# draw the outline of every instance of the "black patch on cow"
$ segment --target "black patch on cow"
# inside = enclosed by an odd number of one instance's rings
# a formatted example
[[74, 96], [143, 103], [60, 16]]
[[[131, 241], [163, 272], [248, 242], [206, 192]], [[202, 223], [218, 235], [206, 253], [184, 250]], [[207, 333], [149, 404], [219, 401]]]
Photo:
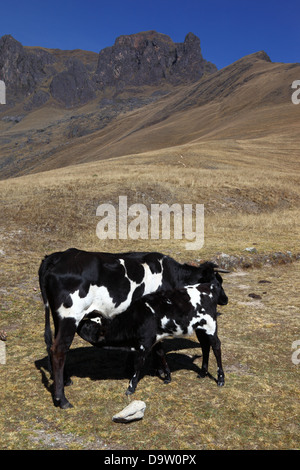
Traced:
[[63, 305], [65, 308], [69, 308], [72, 307], [73, 303], [72, 299], [70, 295], [68, 295], [66, 299], [63, 304]]
[[[99, 262], [99, 272], [98, 276], [97, 285], [101, 286], [102, 285], [106, 287], [114, 303], [116, 308], [127, 299], [131, 286], [129, 279], [124, 275], [124, 266], [120, 264], [120, 260], [115, 260], [111, 263], [103, 263], [102, 266]], [[116, 290], [115, 286], [119, 286]]]
[[159, 257], [158, 259], [157, 254], [158, 253], [149, 253], [149, 254], [145, 256], [145, 262], [148, 264], [152, 274], [161, 273], [162, 271], [161, 258]]
[[145, 274], [144, 268], [142, 264], [136, 263], [136, 261], [130, 259], [126, 259], [124, 260], [127, 273], [127, 276], [133, 281], [138, 284], [142, 282], [144, 278], [144, 272]]
[[145, 284], [143, 282], [141, 285], [136, 288], [133, 294], [132, 299], [132, 303], [137, 300], [141, 297], [143, 296], [145, 288]]
[[208, 322], [204, 319], [202, 319], [199, 321], [194, 323], [193, 325], [193, 329], [196, 330], [199, 328], [203, 329], [204, 325], [208, 324], [206, 323]]
[[79, 297], [82, 298], [86, 297], [86, 296], [88, 293], [91, 285], [89, 281], [87, 280], [86, 280], [82, 282], [79, 287]]

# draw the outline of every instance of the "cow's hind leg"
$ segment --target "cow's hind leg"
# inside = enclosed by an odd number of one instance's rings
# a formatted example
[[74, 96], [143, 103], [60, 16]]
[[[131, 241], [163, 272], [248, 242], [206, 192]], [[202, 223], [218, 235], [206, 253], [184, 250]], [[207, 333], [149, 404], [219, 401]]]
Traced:
[[66, 378], [64, 373], [66, 354], [68, 351], [74, 337], [76, 329], [75, 320], [73, 319], [63, 319], [59, 324], [58, 330], [56, 334], [54, 342], [51, 348], [52, 365], [54, 385], [53, 396], [54, 405], [64, 409], [72, 407], [72, 406], [64, 395], [64, 385], [70, 383], [69, 379]]
[[219, 386], [223, 386], [225, 382], [225, 375], [223, 370], [221, 354], [221, 343], [217, 335], [215, 335], [210, 337], [210, 340], [211, 344], [217, 363], [218, 368], [218, 372], [217, 385]]

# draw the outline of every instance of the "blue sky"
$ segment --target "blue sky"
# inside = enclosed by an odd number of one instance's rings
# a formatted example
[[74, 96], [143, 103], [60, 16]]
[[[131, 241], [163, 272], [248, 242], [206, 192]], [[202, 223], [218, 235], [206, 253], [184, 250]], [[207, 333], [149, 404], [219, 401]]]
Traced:
[[82, 49], [98, 52], [105, 47], [112, 45], [117, 37], [123, 34], [131, 34], [142, 31], [153, 30], [169, 35], [176, 42], [182, 42], [188, 32], [192, 32], [200, 38], [202, 51], [204, 58], [211, 61], [221, 68], [248, 54], [265, 49], [273, 62], [300, 62], [300, 0], [273, 1], [267, 0], [109, 0], [53, 0], [46, 2], [39, 0], [10, 0], [0, 5], [0, 35], [10, 34], [24, 45], [64, 49]]

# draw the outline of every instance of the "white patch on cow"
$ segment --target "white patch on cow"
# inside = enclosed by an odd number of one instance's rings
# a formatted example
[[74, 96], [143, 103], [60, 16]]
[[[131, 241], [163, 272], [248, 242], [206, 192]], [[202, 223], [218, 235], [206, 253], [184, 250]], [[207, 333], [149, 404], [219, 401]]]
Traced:
[[176, 326], [176, 329], [174, 333], [175, 336], [180, 336], [184, 335], [182, 328], [175, 322], [174, 322]]
[[62, 305], [59, 307], [58, 312], [61, 318], [74, 318], [77, 325], [83, 316], [95, 310], [101, 312], [102, 315], [110, 318], [126, 310], [129, 306], [131, 302], [134, 289], [131, 289], [125, 301], [118, 305], [118, 308], [109, 294], [108, 289], [104, 286], [91, 285], [88, 292], [85, 297], [79, 297], [79, 289], [70, 295], [73, 303], [71, 307], [67, 308]]
[[171, 337], [173, 336], [168, 333], [163, 333], [161, 334], [157, 334], [156, 337], [156, 343], [164, 339], [165, 338]]
[[201, 319], [205, 319], [206, 320], [206, 324], [204, 324], [201, 328], [205, 330], [208, 335], [214, 335], [214, 334], [216, 330], [216, 322], [210, 315], [206, 314], [202, 315], [201, 313], [199, 317], [201, 321]]
[[161, 286], [162, 282], [163, 274], [162, 259], [159, 261], [161, 265], [161, 272], [159, 273], [152, 273], [148, 264], [146, 263], [142, 263], [142, 265], [144, 269], [144, 277], [143, 281], [145, 286], [144, 295], [154, 292]]
[[66, 307], [62, 304], [58, 309], [59, 316], [63, 319], [69, 318], [75, 320], [76, 324], [78, 324], [85, 314], [91, 311], [96, 310], [100, 310], [100, 308], [94, 308], [88, 309], [93, 305], [93, 293], [90, 292], [91, 288], [85, 297], [81, 298], [79, 295], [79, 290], [72, 293], [70, 295], [72, 302], [72, 307]]
[[195, 310], [196, 308], [197, 310], [197, 306], [201, 304], [201, 298], [199, 290], [197, 288], [198, 285], [193, 285], [191, 286], [186, 286], [186, 291], [190, 298], [190, 301]]
[[[156, 342], [158, 342], [165, 338], [170, 337], [171, 337], [176, 333], [172, 334], [171, 334], [167, 332], [166, 333], [158, 334], [156, 336]], [[161, 328], [164, 329], [165, 329], [168, 322], [169, 322], [170, 318], [169, 318], [165, 316], [163, 317], [162, 317], [160, 321], [161, 323]]]
[[100, 324], [101, 325], [102, 324], [101, 319], [100, 317], [96, 317], [94, 318], [90, 318], [90, 320], [95, 322], [96, 323]]
[[155, 313], [154, 309], [150, 306], [152, 305], [149, 305], [146, 301], [145, 304], [150, 310], [154, 315]]
[[189, 334], [192, 334], [194, 330], [193, 326], [197, 323], [202, 320], [206, 320], [204, 324], [200, 326], [197, 326], [196, 329], [200, 329], [205, 330], [208, 335], [214, 335], [214, 334], [216, 330], [216, 321], [208, 314], [199, 314], [193, 318], [189, 325], [188, 330]]
[[172, 324], [176, 326], [175, 327], [174, 331], [171, 332], [173, 333], [166, 332], [159, 335], [157, 335], [156, 340], [159, 341], [165, 337], [180, 336], [184, 335], [181, 326], [177, 324], [175, 320], [166, 316], [165, 316], [160, 320], [161, 324], [161, 328], [164, 329], [166, 328], [169, 321], [172, 321]]
[[161, 319], [161, 328], [163, 329], [165, 328], [167, 323], [169, 322], [170, 318], [169, 318], [165, 316]]
[[133, 380], [136, 378], [137, 374], [138, 373], [134, 373], [134, 374], [131, 380], [130, 379], [129, 388], [132, 388], [133, 386]]

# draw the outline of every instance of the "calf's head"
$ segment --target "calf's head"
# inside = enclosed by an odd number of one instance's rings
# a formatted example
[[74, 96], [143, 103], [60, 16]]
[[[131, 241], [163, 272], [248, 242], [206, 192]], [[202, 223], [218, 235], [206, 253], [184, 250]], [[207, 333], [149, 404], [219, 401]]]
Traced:
[[79, 324], [77, 329], [77, 333], [85, 340], [92, 344], [97, 344], [105, 341], [105, 336], [107, 328], [107, 324], [109, 320], [102, 316], [101, 313], [95, 311], [88, 314], [83, 318]]

